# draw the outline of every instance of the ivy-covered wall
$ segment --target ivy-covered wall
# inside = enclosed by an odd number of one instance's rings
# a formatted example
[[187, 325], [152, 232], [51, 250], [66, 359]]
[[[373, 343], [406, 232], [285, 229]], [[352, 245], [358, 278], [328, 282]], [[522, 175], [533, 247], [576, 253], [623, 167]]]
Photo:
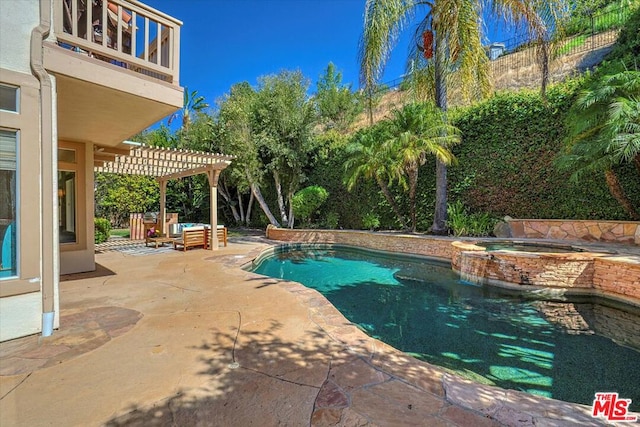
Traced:
[[[553, 87], [549, 92], [546, 103], [535, 90], [500, 94], [483, 103], [465, 110], [456, 117], [455, 122], [463, 133], [464, 141], [455, 151], [459, 161], [459, 166], [451, 169], [451, 186], [462, 186], [459, 196], [473, 211], [487, 211], [500, 216], [505, 215], [521, 218], [596, 219], [628, 219], [623, 210], [608, 191], [603, 174], [586, 175], [578, 184], [569, 180], [570, 172], [560, 172], [554, 163], [556, 158], [564, 149], [565, 126], [566, 114], [579, 87], [579, 81], [573, 81]], [[640, 205], [640, 185], [637, 172], [631, 167], [620, 169], [619, 174], [623, 187], [632, 200]]]
[[[462, 131], [463, 142], [453, 149], [459, 163], [449, 168], [449, 202], [460, 199], [471, 212], [489, 212], [497, 217], [508, 215], [519, 218], [596, 219], [627, 220], [626, 214], [609, 192], [602, 173], [589, 176], [576, 183], [569, 181], [570, 172], [560, 172], [553, 162], [564, 147], [565, 124], [566, 116], [582, 81], [577, 79], [551, 87], [544, 102], [538, 91], [529, 90], [501, 93], [482, 103], [454, 112], [452, 120]], [[323, 208], [323, 214], [334, 212], [338, 214], [340, 226], [346, 228], [362, 228], [362, 217], [373, 212], [379, 216], [381, 229], [397, 228], [392, 212], [374, 182], [362, 183], [351, 192], [347, 192], [342, 182], [344, 151], [336, 147], [325, 160], [319, 161], [309, 180], [313, 184], [325, 187], [331, 195]], [[435, 162], [431, 159], [420, 169], [418, 230], [425, 231], [431, 226], [435, 195]], [[640, 206], [640, 180], [637, 171], [630, 165], [617, 171], [623, 186], [631, 200]], [[403, 192], [396, 188], [396, 198], [407, 213]]]

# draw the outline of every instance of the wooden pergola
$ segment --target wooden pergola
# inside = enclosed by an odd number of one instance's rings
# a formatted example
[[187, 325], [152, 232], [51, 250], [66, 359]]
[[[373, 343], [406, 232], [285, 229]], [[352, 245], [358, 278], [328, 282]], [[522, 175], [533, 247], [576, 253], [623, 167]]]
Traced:
[[217, 188], [220, 172], [230, 165], [235, 156], [210, 153], [191, 150], [173, 149], [148, 146], [143, 144], [126, 141], [117, 147], [108, 147], [94, 146], [94, 171], [98, 172], [119, 174], [151, 176], [158, 180], [160, 188], [160, 225], [162, 235], [166, 235], [165, 225], [166, 221], [166, 192], [167, 182], [172, 179], [178, 179], [203, 173], [207, 175], [210, 187], [210, 202], [211, 233], [209, 233], [210, 243], [209, 247], [213, 250], [218, 248], [217, 230]]

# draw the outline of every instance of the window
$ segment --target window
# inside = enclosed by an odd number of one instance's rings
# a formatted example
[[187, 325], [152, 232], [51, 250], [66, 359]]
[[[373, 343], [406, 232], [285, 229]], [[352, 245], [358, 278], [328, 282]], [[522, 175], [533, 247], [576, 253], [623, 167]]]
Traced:
[[17, 206], [16, 176], [16, 160], [18, 133], [15, 131], [0, 129], [0, 279], [17, 276], [17, 255], [16, 222], [17, 214], [16, 210]]
[[61, 244], [68, 243], [78, 243], [76, 228], [76, 203], [77, 197], [76, 192], [77, 184], [75, 167], [76, 161], [76, 150], [60, 148], [58, 151], [59, 167], [58, 176], [58, 206], [59, 228], [59, 240]]
[[4, 110], [14, 112], [18, 112], [18, 88], [16, 87], [0, 84], [0, 110]]

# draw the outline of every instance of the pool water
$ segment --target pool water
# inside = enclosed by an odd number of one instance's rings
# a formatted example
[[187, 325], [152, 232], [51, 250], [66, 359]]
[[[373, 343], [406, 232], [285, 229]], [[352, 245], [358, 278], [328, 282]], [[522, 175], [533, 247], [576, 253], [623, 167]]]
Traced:
[[299, 282], [322, 293], [347, 318], [358, 325], [370, 335], [420, 359], [451, 369], [478, 381], [567, 401], [591, 405], [596, 391], [616, 391], [621, 398], [632, 398], [632, 411], [640, 408], [640, 312], [630, 307], [616, 307], [606, 301], [583, 297], [568, 301], [536, 300], [530, 295], [515, 295], [499, 288], [474, 286], [462, 283], [449, 264], [419, 258], [385, 255], [375, 252], [341, 247], [326, 249], [278, 249], [276, 253], [259, 261], [252, 271], [267, 276]]
[[476, 243], [477, 246], [485, 247], [487, 251], [500, 251], [498, 250], [509, 251], [533, 252], [550, 253], [561, 253], [584, 252], [583, 249], [568, 246], [552, 245], [546, 245], [530, 243], [499, 242], [498, 242], [496, 243]]

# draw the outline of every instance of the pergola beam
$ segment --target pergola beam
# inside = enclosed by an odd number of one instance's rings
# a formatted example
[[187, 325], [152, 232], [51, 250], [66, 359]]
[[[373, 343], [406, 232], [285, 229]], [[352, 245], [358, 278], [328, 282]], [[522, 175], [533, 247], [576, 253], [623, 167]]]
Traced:
[[150, 147], [142, 145], [131, 149], [128, 155], [124, 155], [122, 149], [107, 149], [95, 152], [94, 161], [104, 162], [103, 166], [96, 166], [96, 171], [100, 172], [150, 176], [158, 178], [175, 179], [205, 173], [211, 169], [223, 170], [231, 163], [233, 156], [187, 150], [174, 150], [166, 148]]

